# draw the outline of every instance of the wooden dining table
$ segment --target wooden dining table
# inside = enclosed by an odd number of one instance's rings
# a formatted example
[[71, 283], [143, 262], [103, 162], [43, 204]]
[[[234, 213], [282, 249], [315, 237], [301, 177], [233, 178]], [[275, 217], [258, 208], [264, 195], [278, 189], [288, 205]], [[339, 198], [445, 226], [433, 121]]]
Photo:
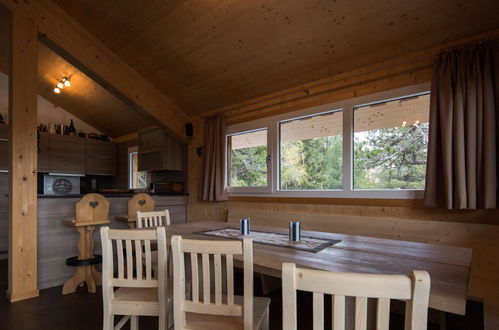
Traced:
[[[472, 250], [466, 248], [384, 239], [334, 233], [302, 230], [302, 236], [330, 240], [340, 240], [335, 244], [327, 247], [318, 252], [310, 252], [287, 247], [275, 246], [253, 242], [254, 271], [263, 274], [280, 278], [281, 274], [281, 267], [283, 262], [293, 262], [299, 266], [328, 271], [365, 273], [374, 274], [408, 274], [413, 270], [426, 270], [431, 276], [431, 286], [429, 307], [437, 310], [461, 315], [465, 314], [467, 295], [467, 287], [470, 269]], [[215, 222], [192, 222], [194, 223], [174, 224], [166, 227], [167, 236], [180, 235], [185, 238], [206, 239], [222, 239], [219, 237], [209, 236], [202, 233], [206, 231], [227, 228], [236, 228], [233, 223]], [[289, 229], [283, 228], [260, 226], [252, 226], [252, 231], [287, 234]]]

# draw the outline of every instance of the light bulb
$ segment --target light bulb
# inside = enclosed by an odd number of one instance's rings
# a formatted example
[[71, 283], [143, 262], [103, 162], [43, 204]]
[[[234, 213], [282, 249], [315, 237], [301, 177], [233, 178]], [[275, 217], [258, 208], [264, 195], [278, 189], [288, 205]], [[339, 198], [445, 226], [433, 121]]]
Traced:
[[407, 121], [403, 121], [402, 123], [402, 127], [405, 127], [407, 125]]
[[416, 125], [420, 124], [420, 121], [418, 120], [417, 119], [414, 123], [414, 125]]
[[56, 87], [60, 89], [64, 88], [64, 86], [62, 82], [60, 82], [55, 86], [58, 86]]
[[60, 88], [56, 87], [55, 86], [54, 91], [55, 93], [59, 94], [61, 92]]
[[69, 80], [65, 80], [64, 83], [64, 85], [68, 87], [72, 85], [71, 84]]

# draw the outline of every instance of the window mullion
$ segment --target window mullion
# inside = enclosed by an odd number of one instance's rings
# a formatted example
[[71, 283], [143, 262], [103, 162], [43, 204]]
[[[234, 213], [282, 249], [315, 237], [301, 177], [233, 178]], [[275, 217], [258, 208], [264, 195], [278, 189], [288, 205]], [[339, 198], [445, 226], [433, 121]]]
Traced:
[[352, 104], [345, 104], [343, 108], [343, 191], [348, 193], [352, 191], [353, 185], [353, 153], [352, 149], [353, 143], [353, 108]]

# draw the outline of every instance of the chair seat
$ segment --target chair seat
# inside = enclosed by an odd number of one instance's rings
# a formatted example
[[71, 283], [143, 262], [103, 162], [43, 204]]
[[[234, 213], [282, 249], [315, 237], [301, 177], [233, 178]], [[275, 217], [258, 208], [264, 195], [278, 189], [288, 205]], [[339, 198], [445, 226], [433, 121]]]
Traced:
[[[121, 287], [114, 292], [114, 301], [120, 301], [122, 302], [127, 301], [154, 302], [158, 302], [157, 288], [135, 288]], [[167, 285], [168, 290], [167, 295], [167, 303], [171, 302], [173, 298], [173, 279], [169, 277]]]
[[[194, 313], [186, 313], [186, 327], [183, 329], [190, 329], [194, 330], [201, 329], [205, 330], [206, 329], [227, 330], [232, 329], [244, 329], [243, 317], [213, 315]], [[270, 299], [263, 297], [253, 297], [254, 304], [253, 311], [253, 329], [259, 329], [262, 327], [266, 311], [270, 303]], [[234, 302], [237, 304], [243, 304], [243, 296], [234, 296]]]

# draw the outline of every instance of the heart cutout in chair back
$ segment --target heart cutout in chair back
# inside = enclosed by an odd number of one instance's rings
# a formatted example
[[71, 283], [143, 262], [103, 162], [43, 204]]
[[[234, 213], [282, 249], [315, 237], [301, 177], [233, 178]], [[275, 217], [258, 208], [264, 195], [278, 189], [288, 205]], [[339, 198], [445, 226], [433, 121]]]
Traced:
[[99, 202], [97, 201], [91, 201], [90, 203], [89, 201], [89, 206], [93, 208], [96, 208], [99, 204]]
[[146, 201], [144, 200], [139, 200], [138, 203], [140, 206], [144, 206], [146, 203]]

